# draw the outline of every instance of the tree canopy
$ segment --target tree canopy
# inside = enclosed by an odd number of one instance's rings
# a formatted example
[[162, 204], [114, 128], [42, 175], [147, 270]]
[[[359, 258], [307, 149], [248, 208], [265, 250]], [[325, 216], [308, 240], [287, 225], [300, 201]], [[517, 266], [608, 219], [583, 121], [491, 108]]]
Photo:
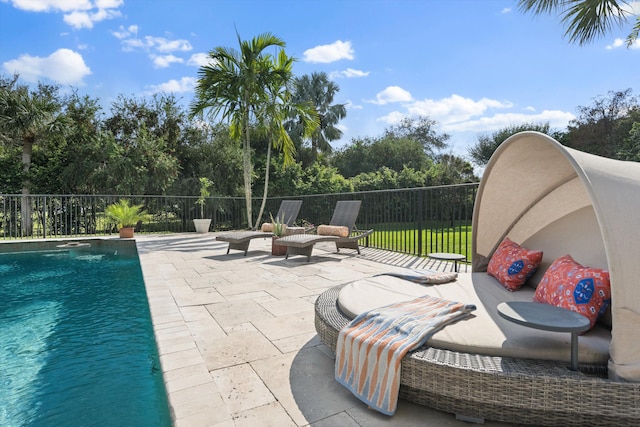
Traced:
[[[309, 164], [316, 160], [319, 152], [326, 154], [333, 152], [330, 142], [341, 138], [343, 132], [336, 126], [340, 120], [346, 117], [346, 109], [345, 104], [334, 104], [334, 98], [339, 89], [338, 85], [330, 80], [327, 74], [322, 72], [305, 75], [294, 79], [293, 100], [297, 103], [302, 104], [307, 103], [314, 109], [318, 117], [319, 123], [318, 127], [311, 133], [309, 138], [311, 143]], [[304, 122], [297, 117], [293, 117], [288, 124], [293, 139], [301, 146], [305, 138]]]

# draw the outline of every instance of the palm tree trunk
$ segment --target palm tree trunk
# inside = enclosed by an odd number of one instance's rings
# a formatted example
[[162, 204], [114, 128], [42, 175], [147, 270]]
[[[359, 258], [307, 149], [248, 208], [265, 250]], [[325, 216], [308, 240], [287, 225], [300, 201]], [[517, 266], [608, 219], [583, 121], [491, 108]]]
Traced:
[[33, 143], [34, 141], [28, 137], [23, 139], [23, 151], [22, 155], [23, 173], [22, 193], [21, 210], [21, 221], [22, 231], [24, 236], [31, 236], [33, 233], [32, 212], [30, 192], [30, 180], [28, 176], [32, 157]]
[[253, 223], [252, 218], [252, 171], [251, 156], [250, 143], [249, 128], [248, 113], [246, 113], [244, 120], [244, 129], [245, 137], [243, 143], [243, 168], [244, 182], [245, 196], [247, 215], [247, 225], [251, 228]]
[[254, 229], [258, 229], [260, 221], [262, 217], [264, 210], [266, 202], [268, 191], [269, 178], [270, 162], [271, 149], [271, 145], [269, 142], [266, 160], [264, 189], [263, 194], [260, 210], [255, 223]]

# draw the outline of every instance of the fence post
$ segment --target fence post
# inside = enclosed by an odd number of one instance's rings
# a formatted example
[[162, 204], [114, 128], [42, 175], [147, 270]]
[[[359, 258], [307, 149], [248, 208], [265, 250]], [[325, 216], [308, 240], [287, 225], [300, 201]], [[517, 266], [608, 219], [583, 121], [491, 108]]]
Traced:
[[417, 213], [418, 217], [418, 256], [421, 257], [423, 256], [423, 199], [423, 195], [425, 190], [419, 190], [418, 193]]
[[47, 216], [47, 196], [43, 196], [43, 208], [42, 206], [43, 212], [43, 238], [46, 239], [47, 237], [47, 223], [48, 225]]

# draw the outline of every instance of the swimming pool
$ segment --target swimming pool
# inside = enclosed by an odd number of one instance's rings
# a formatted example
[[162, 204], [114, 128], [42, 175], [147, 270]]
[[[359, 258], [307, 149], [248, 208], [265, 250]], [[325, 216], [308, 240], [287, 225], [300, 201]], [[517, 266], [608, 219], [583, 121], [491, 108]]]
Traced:
[[69, 426], [171, 426], [171, 420], [140, 265], [133, 242], [103, 244], [92, 240], [91, 246], [55, 247], [40, 250], [0, 251], [0, 403], [0, 426], [64, 425]]

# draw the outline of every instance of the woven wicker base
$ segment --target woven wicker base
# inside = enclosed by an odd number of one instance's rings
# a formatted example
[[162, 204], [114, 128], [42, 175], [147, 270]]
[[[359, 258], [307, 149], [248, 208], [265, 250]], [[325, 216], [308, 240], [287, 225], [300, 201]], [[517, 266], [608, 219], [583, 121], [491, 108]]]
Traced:
[[[405, 356], [402, 362], [400, 397], [422, 405], [467, 417], [500, 421], [521, 424], [571, 426], [630, 426], [640, 425], [640, 383], [630, 383], [607, 380], [605, 366], [581, 365], [579, 371], [570, 371], [564, 362], [496, 357], [455, 352], [425, 346]], [[321, 340], [335, 352], [339, 330], [348, 324], [350, 320], [337, 308], [337, 299], [340, 287], [333, 287], [319, 296], [315, 305], [315, 326]]]

